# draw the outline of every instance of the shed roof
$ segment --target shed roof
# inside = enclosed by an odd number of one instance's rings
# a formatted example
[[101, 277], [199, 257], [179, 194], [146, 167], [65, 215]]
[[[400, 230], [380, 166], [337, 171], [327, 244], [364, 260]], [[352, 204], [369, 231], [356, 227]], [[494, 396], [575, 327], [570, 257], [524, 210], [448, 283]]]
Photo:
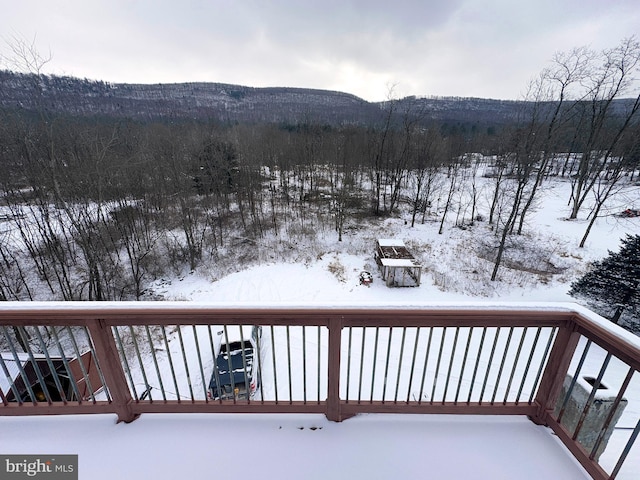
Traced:
[[377, 239], [377, 246], [378, 260], [380, 265], [391, 267], [418, 267], [421, 265], [418, 262], [408, 250], [402, 240], [392, 239]]
[[398, 239], [378, 239], [377, 241], [380, 246], [383, 247], [387, 246], [392, 247], [405, 247], [405, 245], [403, 241]]
[[[12, 352], [0, 352], [0, 356], [7, 371], [6, 373], [1, 363], [0, 365], [0, 390], [5, 394], [9, 391], [14, 380], [20, 376], [20, 368], [24, 368], [30, 360], [29, 354], [27, 353], [17, 352], [18, 361], [17, 363]], [[46, 360], [46, 356], [42, 354], [33, 354], [34, 360]], [[8, 372], [10, 378], [7, 378], [7, 372]], [[57, 358], [49, 357], [53, 360]]]
[[[2, 359], [2, 364], [0, 364], [0, 389], [4, 394], [10, 390], [12, 381], [20, 375], [20, 367], [24, 367], [25, 364], [29, 359], [28, 355], [20, 353], [17, 354], [20, 365], [16, 362], [12, 353], [8, 352], [1, 352], [0, 355]], [[3, 363], [5, 368], [1, 367]], [[8, 379], [7, 376], [7, 371], [8, 373]]]
[[396, 267], [420, 267], [420, 266], [415, 259], [399, 258], [381, 258], [380, 261], [383, 266]]

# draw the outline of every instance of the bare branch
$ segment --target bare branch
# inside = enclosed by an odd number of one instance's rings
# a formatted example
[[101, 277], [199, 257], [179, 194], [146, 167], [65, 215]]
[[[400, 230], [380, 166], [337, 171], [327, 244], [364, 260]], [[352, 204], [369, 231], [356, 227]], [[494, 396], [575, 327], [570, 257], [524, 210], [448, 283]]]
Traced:
[[1, 55], [0, 60], [7, 65], [9, 69], [21, 73], [28, 73], [37, 75], [41, 75], [45, 66], [52, 60], [53, 56], [50, 50], [45, 56], [41, 53], [36, 44], [36, 35], [30, 41], [25, 37], [19, 34], [13, 34], [8, 38], [2, 37], [10, 52], [8, 55]]

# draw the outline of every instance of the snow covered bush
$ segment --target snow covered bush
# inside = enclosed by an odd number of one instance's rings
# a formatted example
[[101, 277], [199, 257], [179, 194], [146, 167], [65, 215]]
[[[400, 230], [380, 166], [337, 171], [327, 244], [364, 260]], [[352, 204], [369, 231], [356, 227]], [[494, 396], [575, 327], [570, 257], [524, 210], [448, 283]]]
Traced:
[[344, 266], [337, 257], [333, 257], [335, 258], [330, 262], [328, 266], [328, 270], [342, 283], [346, 283], [346, 271]]

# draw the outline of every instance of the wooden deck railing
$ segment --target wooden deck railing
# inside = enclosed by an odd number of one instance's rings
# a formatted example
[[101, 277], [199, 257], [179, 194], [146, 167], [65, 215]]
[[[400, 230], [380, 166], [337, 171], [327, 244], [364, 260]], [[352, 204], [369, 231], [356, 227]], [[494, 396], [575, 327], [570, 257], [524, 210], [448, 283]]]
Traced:
[[[0, 306], [0, 415], [115, 413], [120, 421], [131, 422], [142, 413], [183, 412], [268, 413], [322, 413], [337, 422], [359, 413], [397, 413], [499, 415], [527, 415], [536, 423], [549, 426], [595, 479], [616, 478], [632, 450], [640, 426], [637, 417], [624, 447], [607, 471], [597, 462], [626, 400], [626, 392], [640, 371], [640, 349], [635, 341], [615, 326], [598, 321], [572, 307], [517, 308], [227, 308], [159, 302], [155, 303], [53, 303], [49, 304], [7, 303]], [[251, 398], [224, 400], [210, 397], [209, 382], [221, 370], [215, 362], [222, 343], [234, 336], [249, 340], [256, 325], [261, 328], [252, 365], [244, 364], [244, 373], [259, 385]], [[586, 365], [593, 364], [589, 351], [605, 356], [592, 379], [592, 390], [574, 426], [568, 420], [569, 400]], [[591, 444], [582, 439], [592, 407], [599, 401], [605, 380], [612, 401]], [[619, 382], [606, 373], [612, 359], [622, 365], [627, 375]]]

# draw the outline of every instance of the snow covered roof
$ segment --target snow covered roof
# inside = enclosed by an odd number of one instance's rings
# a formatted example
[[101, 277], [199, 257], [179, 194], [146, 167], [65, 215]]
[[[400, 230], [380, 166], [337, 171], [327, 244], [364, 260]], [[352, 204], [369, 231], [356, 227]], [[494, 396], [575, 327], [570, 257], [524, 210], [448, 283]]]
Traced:
[[[0, 391], [6, 393], [10, 390], [12, 381], [20, 376], [20, 368], [23, 368], [30, 360], [29, 354], [20, 352], [16, 354], [18, 358], [18, 362], [17, 363], [12, 352], [0, 352], [0, 355], [9, 375], [8, 379], [6, 372], [0, 363]], [[33, 354], [34, 360], [45, 360], [46, 356], [42, 354]]]
[[409, 251], [401, 240], [393, 239], [377, 239], [378, 246], [376, 247], [379, 265], [380, 264], [387, 267], [402, 267], [409, 268], [420, 267], [420, 265]]
[[[10, 361], [15, 362], [15, 358], [12, 352], [0, 352], [0, 357], [5, 361]], [[28, 353], [18, 352], [16, 352], [19, 361], [26, 361], [30, 358]], [[36, 354], [35, 353], [34, 358], [45, 358], [45, 356]]]
[[415, 260], [411, 259], [397, 258], [399, 259], [391, 258], [381, 258], [380, 261], [383, 266], [396, 267], [421, 267]]
[[377, 241], [379, 245], [383, 247], [387, 246], [392, 247], [405, 247], [405, 245], [403, 241], [398, 239], [378, 239]]
[[8, 372], [9, 378], [3, 368], [0, 365], [0, 390], [4, 393], [10, 390], [12, 381], [20, 375], [20, 367], [23, 367], [29, 359], [28, 353], [19, 353], [17, 354], [20, 364], [16, 362], [12, 352], [0, 352], [0, 356]]

